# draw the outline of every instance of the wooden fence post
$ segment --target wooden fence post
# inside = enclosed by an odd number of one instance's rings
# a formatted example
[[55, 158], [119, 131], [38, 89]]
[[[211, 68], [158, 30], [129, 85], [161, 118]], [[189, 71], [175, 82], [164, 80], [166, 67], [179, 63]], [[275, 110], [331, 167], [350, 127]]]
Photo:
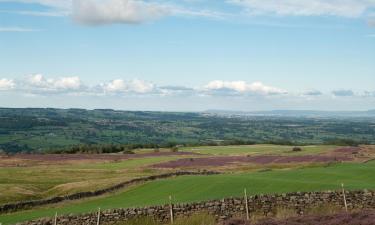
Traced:
[[170, 214], [171, 224], [175, 223], [174, 222], [173, 209], [172, 199], [172, 196], [169, 196], [169, 200]]
[[58, 216], [56, 211], [54, 219], [54, 225], [57, 225], [57, 216]]
[[248, 201], [246, 187], [244, 190], [244, 197], [245, 203], [246, 215], [246, 219], [249, 220], [250, 218], [249, 219], [249, 214]]
[[342, 185], [342, 190], [344, 202], [346, 212], [348, 212], [348, 210], [346, 198], [344, 187], [344, 185], [342, 182], [341, 187]]
[[99, 206], [98, 210], [97, 221], [97, 225], [100, 225], [100, 218], [101, 210]]

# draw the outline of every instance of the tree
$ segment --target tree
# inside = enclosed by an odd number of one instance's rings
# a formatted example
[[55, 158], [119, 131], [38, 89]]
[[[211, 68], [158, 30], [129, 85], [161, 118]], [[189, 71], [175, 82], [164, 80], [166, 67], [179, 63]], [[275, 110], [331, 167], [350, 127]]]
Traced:
[[173, 146], [171, 149], [172, 152], [178, 152], [179, 150], [180, 149], [176, 146]]

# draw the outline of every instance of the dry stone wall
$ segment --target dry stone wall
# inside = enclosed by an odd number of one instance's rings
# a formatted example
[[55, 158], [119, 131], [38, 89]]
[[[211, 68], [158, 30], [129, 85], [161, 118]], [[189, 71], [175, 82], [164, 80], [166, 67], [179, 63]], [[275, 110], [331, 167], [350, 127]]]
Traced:
[[[324, 192], [309, 192], [269, 195], [262, 195], [252, 196], [248, 198], [249, 210], [250, 214], [256, 212], [264, 213], [266, 215], [275, 213], [276, 209], [283, 208], [294, 209], [297, 213], [302, 214], [308, 209], [328, 204], [335, 205], [339, 207], [344, 207], [343, 195], [342, 192], [330, 191]], [[224, 220], [240, 214], [245, 214], [245, 200], [242, 198], [230, 198], [221, 200], [214, 200], [205, 202], [185, 204], [177, 204], [173, 205], [174, 217], [183, 216], [187, 216], [192, 214], [206, 212], [212, 214], [219, 220]], [[105, 211], [100, 214], [100, 224], [113, 224], [119, 221], [122, 221], [141, 216], [148, 216], [167, 223], [170, 219], [170, 209], [169, 205], [151, 207], [123, 209], [118, 209]], [[349, 209], [375, 209], [375, 191], [362, 190], [364, 191], [346, 191], [346, 197]], [[64, 216], [58, 218], [58, 225], [93, 225], [97, 223], [97, 219], [98, 213], [93, 213], [89, 214]], [[53, 225], [53, 218], [45, 218], [35, 221], [22, 223], [22, 225]]]
[[180, 171], [176, 172], [138, 178], [121, 183], [111, 187], [91, 192], [82, 192], [69, 195], [65, 196], [60, 196], [47, 199], [20, 202], [16, 203], [5, 204], [0, 206], [0, 214], [4, 213], [13, 212], [17, 211], [50, 204], [54, 204], [59, 203], [64, 201], [75, 200], [92, 197], [98, 196], [119, 190], [128, 187], [132, 185], [141, 183], [160, 179], [164, 179], [177, 176], [196, 175], [214, 175], [219, 174], [218, 172], [206, 171], [191, 172], [189, 171]]

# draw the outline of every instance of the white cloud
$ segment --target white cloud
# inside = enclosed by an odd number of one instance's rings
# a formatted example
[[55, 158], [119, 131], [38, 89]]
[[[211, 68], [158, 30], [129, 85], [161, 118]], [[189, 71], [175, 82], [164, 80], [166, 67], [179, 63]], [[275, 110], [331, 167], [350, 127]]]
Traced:
[[[136, 24], [156, 20], [163, 17], [168, 16], [204, 17], [213, 18], [221, 18], [225, 15], [222, 13], [205, 9], [195, 9], [183, 6], [185, 2], [174, 1], [157, 1], [135, 0], [12, 0], [13, 2], [17, 2], [33, 4], [39, 4], [49, 8], [49, 11], [2, 11], [4, 12], [35, 16], [70, 16], [78, 23], [89, 25], [100, 25], [117, 23]], [[10, 0], [0, 0], [0, 2], [8, 1]]]
[[228, 0], [228, 2], [245, 7], [248, 13], [255, 14], [267, 14], [269, 13], [281, 15], [308, 16], [318, 16], [325, 15], [347, 17], [357, 17], [361, 16], [365, 14], [370, 10], [374, 9], [375, 5], [375, 0]]
[[108, 0], [104, 1], [98, 0], [73, 0], [72, 13], [74, 20], [82, 24], [95, 25], [100, 25], [118, 23], [138, 24], [139, 23], [156, 20], [166, 16], [180, 16], [199, 17], [220, 18], [224, 15], [218, 12], [207, 10], [195, 10], [180, 6], [174, 5], [165, 1], [154, 1], [132, 0]]
[[146, 21], [154, 20], [167, 15], [171, 14], [171, 9], [167, 6], [157, 3], [148, 2], [133, 0], [108, 0], [104, 1], [96, 0], [73, 0], [73, 10], [72, 14], [74, 19], [79, 22], [85, 24], [90, 24], [95, 25], [100, 24], [123, 23], [140, 23]]
[[15, 85], [14, 81], [10, 79], [3, 78], [1, 79], [0, 80], [0, 90], [9, 90], [14, 88], [15, 86]]
[[82, 85], [79, 77], [64, 77], [57, 79], [54, 83], [54, 87], [58, 89], [79, 90]]
[[102, 90], [107, 93], [133, 93], [144, 94], [153, 92], [155, 89], [155, 85], [152, 83], [145, 81], [137, 79], [129, 80], [131, 81], [126, 81], [122, 79], [115, 79], [110, 82], [106, 83], [100, 85]]
[[212, 81], [205, 85], [204, 88], [205, 89], [209, 91], [216, 91], [231, 92], [231, 91], [244, 94], [248, 93], [249, 94], [271, 95], [281, 94], [285, 94], [288, 93], [284, 90], [277, 88], [269, 86], [267, 86], [260, 82], [248, 83], [244, 81], [229, 81], [215, 80], [217, 81]]
[[[165, 97], [216, 97], [220, 96], [231, 97], [242, 97], [251, 99], [253, 97], [279, 96], [279, 97], [307, 99], [323, 98], [328, 96], [317, 90], [312, 90], [295, 94], [279, 88], [266, 85], [260, 82], [255, 82], [251, 83], [244, 81], [227, 81], [217, 80], [209, 82], [205, 85], [194, 87], [169, 85], [163, 86], [159, 86], [151, 82], [138, 79], [127, 80], [125, 79], [116, 79], [99, 84], [86, 85], [78, 76], [69, 76], [53, 78], [46, 77], [41, 74], [33, 74], [35, 75], [26, 76], [22, 79], [0, 79], [0, 91], [6, 91], [12, 93], [20, 93], [25, 95], [40, 96], [62, 95], [77, 96], [134, 96]], [[334, 97], [346, 97], [371, 98], [375, 97], [375, 92], [365, 91], [361, 94], [355, 93], [351, 90], [346, 90], [335, 90], [331, 92]]]
[[26, 90], [32, 91], [53, 92], [75, 91], [81, 91], [84, 87], [79, 77], [61, 77], [56, 79], [50, 78], [46, 79], [43, 75], [39, 74], [35, 74], [27, 77], [26, 82], [23, 82], [23, 88]]

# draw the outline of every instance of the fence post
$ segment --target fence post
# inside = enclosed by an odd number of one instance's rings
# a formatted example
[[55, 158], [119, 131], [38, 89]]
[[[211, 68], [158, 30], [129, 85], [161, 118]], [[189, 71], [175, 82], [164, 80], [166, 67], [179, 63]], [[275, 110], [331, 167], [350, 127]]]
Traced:
[[246, 215], [246, 219], [249, 220], [250, 219], [249, 216], [248, 200], [247, 195], [247, 191], [245, 187], [244, 192], [244, 197], [245, 203]]
[[97, 225], [100, 225], [100, 218], [101, 210], [99, 206], [98, 210], [97, 219]]
[[[57, 211], [55, 214], [54, 221], [54, 225], [57, 225]], [[0, 223], [0, 225], [1, 225], [1, 224]]]
[[172, 196], [169, 196], [169, 200], [170, 214], [171, 224], [175, 223], [174, 222], [173, 209], [172, 199]]
[[346, 212], [348, 212], [348, 210], [346, 198], [344, 187], [344, 185], [342, 182], [341, 187], [342, 185], [342, 190], [344, 202]]

